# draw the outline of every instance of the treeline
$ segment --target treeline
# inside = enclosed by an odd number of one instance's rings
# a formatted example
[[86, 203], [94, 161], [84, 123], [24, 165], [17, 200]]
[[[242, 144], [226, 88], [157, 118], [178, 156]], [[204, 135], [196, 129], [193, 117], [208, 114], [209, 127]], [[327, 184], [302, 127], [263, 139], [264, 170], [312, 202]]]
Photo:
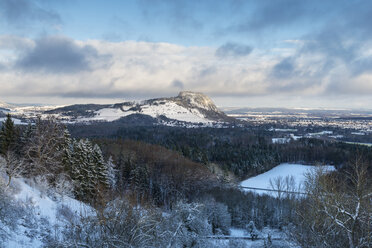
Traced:
[[343, 143], [317, 139], [302, 139], [285, 144], [271, 144], [272, 132], [257, 127], [253, 128], [228, 128], [224, 129], [208, 128], [202, 128], [192, 129], [175, 127], [155, 126], [142, 126], [136, 127], [132, 126], [120, 127], [107, 131], [108, 127], [111, 127], [112, 123], [99, 123], [89, 126], [87, 130], [83, 126], [77, 125], [68, 126], [71, 133], [77, 136], [84, 135], [88, 135], [89, 130], [93, 130], [90, 135], [98, 140], [103, 137], [114, 139], [134, 140], [152, 144], [157, 144], [178, 152], [196, 162], [205, 164], [210, 163], [218, 163], [224, 170], [232, 172], [240, 178], [244, 178], [264, 172], [270, 169], [280, 163], [289, 162], [297, 162], [309, 164], [331, 164], [337, 167], [341, 166], [351, 159], [353, 155], [356, 151], [363, 154], [368, 161], [372, 161], [372, 149], [368, 147], [358, 146]]
[[173, 204], [181, 200], [191, 201], [203, 192], [219, 184], [218, 180], [205, 165], [191, 161], [179, 153], [165, 148], [161, 146], [143, 143], [138, 141], [101, 139], [102, 140], [95, 140], [102, 148], [103, 153], [113, 158], [115, 162], [118, 181], [117, 191], [121, 192], [125, 192], [129, 189], [133, 192], [140, 192], [139, 199], [152, 201], [156, 205], [171, 208]]
[[[212, 235], [228, 235], [232, 226], [245, 229], [252, 239], [257, 238], [257, 228], [270, 227], [282, 229], [294, 234], [293, 239], [304, 247], [370, 247], [370, 241], [371, 212], [369, 208], [371, 201], [371, 184], [369, 171], [371, 164], [371, 148], [313, 139], [303, 139], [282, 145], [272, 144], [270, 135], [264, 131], [241, 128], [217, 129], [191, 129], [160, 127], [133, 127], [119, 128], [114, 136], [93, 135], [91, 140], [81, 136], [83, 126], [71, 126], [68, 130], [54, 119], [38, 119], [34, 125], [15, 127], [9, 115], [0, 132], [0, 173], [5, 172], [9, 179], [8, 185], [13, 177], [20, 176], [47, 183], [50, 188], [88, 203], [94, 208], [95, 214], [73, 218], [67, 210], [60, 209], [60, 216], [68, 223], [58, 231], [61, 236], [46, 236], [46, 243], [51, 247], [77, 246], [86, 247], [210, 247], [216, 244], [207, 238]], [[274, 197], [243, 192], [219, 181], [207, 167], [210, 162], [217, 163], [227, 171], [231, 171], [241, 177], [262, 172], [282, 162], [328, 163], [338, 165], [340, 169], [332, 174], [322, 173], [310, 175], [306, 183], [306, 197], [287, 194]], [[8, 221], [11, 205], [6, 202], [9, 197], [4, 197], [3, 191], [7, 186], [0, 184], [0, 206], [0, 222]], [[357, 155], [365, 160], [346, 163]], [[289, 181], [286, 189], [294, 188]], [[230, 242], [230, 247], [237, 247], [236, 243]], [[270, 248], [270, 238], [265, 241]], [[92, 126], [87, 125], [87, 129], [92, 131]], [[277, 189], [283, 189], [281, 183]]]
[[15, 126], [9, 114], [6, 120], [2, 126], [0, 133], [0, 154], [4, 160], [3, 167], [9, 179], [9, 183], [13, 177], [20, 176], [41, 181], [45, 181], [53, 187], [67, 192], [73, 192], [74, 196], [80, 200], [87, 201], [102, 192], [110, 190], [114, 184], [113, 165], [111, 160], [105, 160], [99, 146], [95, 145], [88, 139], [82, 139], [78, 140], [70, 137], [68, 130], [62, 125], [52, 118], [46, 120], [38, 119], [34, 125], [22, 126]]
[[95, 215], [83, 215], [73, 219], [68, 210], [60, 209], [60, 217], [66, 221], [66, 225], [59, 227], [58, 235], [45, 236], [45, 242], [51, 247], [77, 244], [80, 246], [109, 247], [189, 247], [209, 247], [213, 244], [206, 237], [216, 234], [228, 234], [231, 226], [231, 217], [226, 206], [209, 197], [205, 198], [205, 193], [218, 185], [218, 180], [204, 165], [191, 161], [177, 152], [169, 150], [161, 146], [132, 141], [102, 142], [98, 145], [87, 139], [72, 138], [65, 127], [52, 118], [44, 120], [38, 119], [34, 125], [24, 126], [15, 126], [9, 115], [0, 132], [1, 153], [0, 158], [0, 173], [5, 173], [9, 179], [8, 185], [3, 185], [0, 179], [0, 206], [0, 223], [6, 223], [12, 212], [10, 198], [5, 192], [13, 177], [21, 177], [45, 184], [45, 188], [83, 201], [95, 208]]
[[137, 201], [133, 204], [149, 203], [168, 208], [180, 200], [189, 200], [195, 197], [200, 192], [215, 186], [218, 182], [216, 177], [203, 165], [185, 158], [182, 154], [170, 150], [158, 145], [153, 145], [135, 141], [111, 140], [96, 140], [94, 144], [90, 139], [79, 139], [73, 138], [65, 127], [52, 118], [44, 120], [38, 119], [34, 125], [22, 126], [15, 126], [9, 114], [7, 119], [2, 127], [0, 134], [1, 156], [5, 158], [6, 163], [5, 168], [10, 181], [13, 176], [21, 176], [29, 178], [43, 177], [52, 187], [64, 187], [68, 191], [74, 192], [74, 196], [79, 199], [88, 202], [93, 199], [98, 201], [100, 197], [114, 196], [122, 194], [131, 195]]

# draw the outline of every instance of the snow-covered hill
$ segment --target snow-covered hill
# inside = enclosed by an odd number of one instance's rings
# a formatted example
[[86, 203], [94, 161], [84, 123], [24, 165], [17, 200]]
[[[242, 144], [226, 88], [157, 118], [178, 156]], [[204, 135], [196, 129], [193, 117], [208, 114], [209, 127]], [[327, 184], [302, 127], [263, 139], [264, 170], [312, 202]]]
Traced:
[[12, 105], [4, 102], [0, 101], [0, 109], [10, 109], [16, 107]]
[[182, 122], [199, 123], [223, 122], [231, 119], [218, 109], [209, 97], [201, 93], [187, 92], [182, 92], [176, 97], [152, 99], [141, 102], [142, 103], [128, 102], [120, 103], [109, 106], [95, 106], [96, 109], [86, 109], [85, 114], [81, 114], [83, 106], [79, 106], [80, 115], [76, 114], [76, 110], [70, 109], [66, 112], [66, 108], [57, 109], [51, 112], [64, 116], [74, 116], [77, 122], [94, 121], [114, 121], [126, 116], [137, 114], [147, 115], [155, 118], [164, 117], [168, 119], [182, 121]]
[[158, 120], [159, 124], [172, 125], [176, 125], [174, 121], [189, 123], [201, 123], [208, 126], [234, 121], [236, 119], [229, 117], [219, 110], [209, 97], [201, 93], [197, 93], [188, 91], [178, 93], [180, 94], [175, 97], [151, 99], [140, 102], [124, 102], [110, 105], [88, 104], [57, 107], [45, 106], [47, 107], [14, 107], [10, 108], [10, 112], [16, 117], [24, 119], [36, 118], [37, 114], [43, 116], [52, 115], [61, 120], [70, 123], [80, 123], [96, 121], [101, 121], [112, 122], [131, 115], [142, 115], [149, 116]]

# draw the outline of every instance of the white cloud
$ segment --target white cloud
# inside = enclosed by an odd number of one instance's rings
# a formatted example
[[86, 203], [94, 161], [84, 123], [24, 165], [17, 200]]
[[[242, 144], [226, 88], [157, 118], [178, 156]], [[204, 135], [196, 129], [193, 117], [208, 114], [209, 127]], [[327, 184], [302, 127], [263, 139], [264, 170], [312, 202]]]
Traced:
[[[225, 59], [215, 56], [216, 48], [210, 47], [187, 47], [173, 44], [129, 41], [121, 42], [114, 42], [95, 40], [82, 41], [66, 39], [70, 47], [77, 51], [88, 48], [94, 56], [89, 56], [89, 67], [75, 70], [60, 71], [54, 66], [48, 66], [43, 62], [38, 61], [43, 66], [43, 70], [25, 70], [16, 66], [17, 62], [25, 51], [29, 51], [35, 48], [40, 41], [35, 41], [13, 36], [1, 36], [0, 41], [0, 62], [6, 66], [0, 67], [0, 99], [13, 98], [43, 97], [44, 102], [46, 97], [64, 99], [69, 102], [68, 98], [126, 98], [136, 96], [164, 96], [175, 95], [181, 89], [199, 91], [215, 96], [257, 97], [270, 98], [275, 95], [279, 98], [294, 95], [309, 97], [313, 96], [324, 97], [328, 94], [336, 91], [341, 94], [357, 94], [372, 95], [372, 89], [370, 85], [370, 76], [363, 74], [353, 78], [347, 67], [341, 60], [338, 66], [333, 65], [331, 71], [326, 71], [325, 55], [320, 53], [308, 54], [294, 57], [280, 67], [279, 78], [273, 72], [278, 64], [286, 58], [288, 51], [281, 53], [275, 48], [269, 51], [255, 49], [247, 56]], [[13, 45], [8, 45], [7, 40], [14, 40]], [[43, 42], [52, 41], [56, 39], [44, 39]], [[51, 67], [53, 71], [46, 71]], [[54, 49], [54, 45], [48, 49]], [[55, 60], [49, 58], [51, 62]]]
[[[0, 81], [3, 87], [0, 95], [4, 96], [8, 95], [41, 96], [49, 95], [72, 96], [90, 96], [94, 97], [128, 95], [137, 93], [150, 95], [173, 94], [178, 90], [173, 84], [174, 80], [181, 80], [185, 89], [205, 91], [207, 93], [217, 93], [229, 92], [233, 94], [240, 94], [244, 92], [248, 94], [256, 94], [261, 93], [256, 86], [262, 83], [263, 71], [259, 65], [269, 63], [253, 55], [242, 59], [225, 61], [215, 57], [215, 49], [206, 47], [187, 47], [171, 44], [128, 41], [115, 43], [106, 41], [89, 40], [87, 41], [74, 41], [75, 45], [81, 48], [90, 47], [100, 54], [110, 55], [111, 63], [105, 66], [99, 65], [103, 62], [100, 57], [89, 59], [91, 70], [78, 70], [67, 73], [53, 73], [58, 70], [54, 65], [47, 65], [38, 58], [38, 62], [43, 65], [43, 70], [24, 71], [16, 67], [5, 72], [0, 75]], [[47, 71], [49, 67], [53, 69], [52, 73]], [[215, 68], [208, 73], [207, 68]], [[54, 39], [43, 39], [44, 42]], [[53, 62], [50, 58], [46, 58]], [[9, 49], [16, 49], [5, 47]]]

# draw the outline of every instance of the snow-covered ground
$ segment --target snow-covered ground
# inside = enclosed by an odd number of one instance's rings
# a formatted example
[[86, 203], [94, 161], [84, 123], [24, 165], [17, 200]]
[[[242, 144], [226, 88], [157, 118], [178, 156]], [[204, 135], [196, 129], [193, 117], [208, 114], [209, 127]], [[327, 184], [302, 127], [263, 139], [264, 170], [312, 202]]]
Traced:
[[117, 120], [121, 118], [135, 113], [134, 111], [123, 111], [119, 108], [104, 108], [94, 112], [95, 116], [91, 117], [86, 117], [78, 119], [77, 121], [81, 122], [92, 121], [106, 121], [111, 122]]
[[[46, 235], [46, 233], [51, 234], [56, 227], [65, 225], [65, 221], [60, 216], [59, 212], [62, 208], [69, 212], [75, 216], [84, 216], [94, 214], [92, 208], [81, 202], [67, 196], [61, 196], [57, 194], [50, 196], [38, 189], [35, 185], [31, 186], [22, 179], [13, 179], [11, 186], [8, 190], [12, 190], [12, 195], [17, 205], [24, 206], [30, 211], [26, 221], [34, 220], [34, 226], [22, 224], [25, 220], [24, 219], [18, 220], [17, 227], [14, 231], [5, 226], [0, 221], [0, 228], [3, 228], [8, 234], [3, 244], [0, 244], [0, 247], [29, 248], [34, 248], [43, 247], [42, 237]], [[41, 222], [43, 225], [39, 226]]]
[[124, 109], [124, 111], [119, 108], [106, 108], [99, 110], [95, 112], [95, 116], [87, 118], [82, 118], [77, 121], [114, 121], [126, 116], [137, 113], [152, 116], [150, 117], [156, 118], [162, 115], [170, 119], [174, 119], [179, 121], [195, 123], [212, 123], [213, 121], [209, 120], [202, 114], [196, 109], [188, 109], [179, 105], [174, 102], [168, 101], [163, 103], [147, 104], [142, 105], [140, 111], [128, 110], [131, 108]]
[[24, 202], [28, 202], [32, 204], [32, 206], [36, 208], [38, 215], [48, 218], [52, 225], [57, 224], [57, 211], [59, 207], [63, 206], [68, 208], [75, 214], [79, 215], [88, 211], [86, 210], [92, 210], [87, 205], [77, 200], [72, 198], [65, 195], [57, 197], [53, 199], [48, 196], [44, 193], [39, 190], [35, 187], [31, 187], [30, 185], [25, 183], [22, 179], [15, 179], [18, 184], [20, 188], [20, 192], [14, 195], [17, 200]]
[[275, 144], [283, 144], [288, 143], [292, 140], [289, 138], [272, 138], [272, 143]]
[[354, 142], [342, 141], [343, 143], [357, 145], [361, 145], [365, 146], [372, 147], [372, 143], [366, 143], [358, 142]]
[[[302, 186], [306, 178], [305, 174], [316, 168], [315, 166], [304, 165], [300, 164], [295, 164], [283, 163], [266, 172], [256, 176], [243, 181], [240, 184], [240, 186], [245, 187], [249, 187], [265, 189], [273, 189], [270, 185], [270, 179], [273, 181], [280, 177], [283, 179], [293, 176], [295, 183], [295, 187], [292, 187], [292, 191], [303, 191]], [[277, 193], [263, 190], [247, 189], [243, 190], [249, 191], [253, 191], [260, 194], [267, 194], [275, 196], [277, 195]], [[325, 166], [325, 169], [330, 171], [335, 169], [333, 166]], [[284, 187], [283, 190], [287, 190]]]
[[252, 241], [249, 234], [243, 229], [235, 228], [230, 228], [230, 238], [224, 237], [227, 239], [217, 239], [214, 241], [215, 247], [232, 247], [239, 246], [237, 247], [256, 248], [267, 247], [264, 245], [268, 243], [268, 238], [270, 238], [273, 245], [268, 247], [288, 248], [290, 247], [293, 248], [300, 248], [295, 243], [290, 241], [286, 234], [284, 232], [277, 229], [273, 229], [266, 227], [261, 230], [257, 231], [258, 239]]
[[[14, 124], [19, 125], [26, 125], [28, 124], [23, 122], [19, 119], [13, 118], [12, 119], [14, 123]], [[0, 123], [4, 122], [6, 119], [7, 118], [0, 118]]]

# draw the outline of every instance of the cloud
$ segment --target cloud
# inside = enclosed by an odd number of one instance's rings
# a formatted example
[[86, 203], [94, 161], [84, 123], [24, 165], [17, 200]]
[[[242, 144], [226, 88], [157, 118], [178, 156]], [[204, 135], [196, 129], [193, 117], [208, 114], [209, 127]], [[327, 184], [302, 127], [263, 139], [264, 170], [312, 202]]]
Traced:
[[215, 53], [216, 56], [221, 58], [228, 57], [241, 57], [249, 55], [252, 51], [254, 49], [250, 46], [242, 44], [230, 42], [228, 42], [218, 48]]
[[[80, 41], [62, 37], [45, 37], [32, 42], [31, 48], [19, 51], [20, 56], [14, 61], [15, 66], [9, 68], [0, 74], [0, 83], [2, 87], [0, 96], [18, 96], [84, 97], [123, 96], [131, 94], [153, 96], [175, 95], [182, 88], [209, 93], [224, 93], [233, 94], [245, 92], [249, 94], [256, 94], [259, 87], [255, 87], [254, 82], [261, 82], [258, 78], [262, 72], [256, 68], [254, 73], [249, 69], [262, 63], [260, 58], [248, 56], [240, 58], [240, 64], [230, 63], [222, 64], [219, 58], [215, 56], [215, 49], [206, 47], [187, 47], [166, 43], [159, 43], [128, 41], [124, 42], [113, 42], [98, 40]], [[106, 57], [103, 55], [109, 55], [109, 61], [105, 67], [101, 66]], [[246, 90], [239, 82], [247, 86]], [[0, 54], [0, 61], [5, 58]]]
[[[177, 94], [179, 90], [184, 89], [202, 92], [212, 96], [256, 97], [285, 96], [297, 95], [301, 97], [310, 96], [323, 96], [336, 92], [350, 96], [363, 92], [364, 95], [372, 95], [372, 89], [368, 84], [370, 71], [364, 70], [355, 76], [346, 60], [336, 56], [330, 67], [326, 55], [322, 50], [305, 51], [306, 42], [299, 43], [297, 51], [290, 56], [279, 54], [270, 54], [258, 49], [253, 53], [226, 62], [216, 55], [216, 49], [209, 47], [189, 47], [166, 43], [140, 42], [133, 41], [115, 42], [96, 40], [83, 41], [53, 36], [35, 40], [21, 41], [21, 45], [10, 48], [17, 51], [13, 67], [6, 63], [0, 74], [1, 96], [47, 97], [97, 99], [109, 98], [170, 96]], [[369, 59], [372, 50], [366, 45], [357, 50], [356, 54], [364, 52], [360, 59]], [[0, 62], [7, 61], [7, 56], [0, 51]]]
[[286, 58], [282, 60], [273, 67], [271, 71], [271, 76], [273, 76], [275, 78], [290, 78], [293, 74], [295, 70], [295, 67], [293, 63], [293, 59], [291, 58]]
[[200, 3], [196, 3], [193, 1], [188, 1], [156, 0], [142, 0], [138, 2], [139, 6], [142, 11], [142, 15], [144, 19], [148, 24], [152, 25], [155, 23], [160, 22], [164, 25], [170, 27], [171, 30], [176, 32], [181, 35], [187, 31], [193, 30], [194, 31], [203, 29], [204, 25], [202, 21], [199, 19], [195, 13], [200, 9]]
[[172, 86], [176, 88], [183, 89], [184, 87], [184, 83], [181, 81], [177, 79], [176, 79], [172, 81]]
[[[337, 14], [328, 19], [322, 18], [322, 26], [315, 30], [308, 30], [308, 33], [302, 37], [302, 42], [297, 44], [297, 49], [291, 56], [280, 59], [272, 68], [266, 80], [271, 80], [271, 87], [276, 90], [286, 92], [298, 92], [303, 94], [310, 91], [320, 94], [340, 94], [353, 95], [363, 92], [363, 94], [372, 94], [372, 88], [366, 86], [367, 79], [361, 80], [361, 78], [367, 78], [372, 72], [372, 61], [371, 26], [366, 23], [372, 13], [372, 2], [362, 0], [351, 2], [346, 1], [342, 3], [342, 8], [336, 6], [333, 11]], [[306, 1], [298, 1], [302, 3]]]
[[253, 15], [247, 21], [247, 22], [240, 25], [239, 24], [237, 28], [241, 30], [245, 29], [252, 30], [263, 29], [269, 27], [273, 27], [278, 26], [282, 27], [292, 23], [303, 16], [306, 11], [306, 7], [304, 6], [303, 1], [291, 0], [280, 0], [278, 1], [260, 1], [261, 3], [257, 8]]
[[25, 38], [17, 36], [11, 35], [1, 35], [0, 38], [0, 50], [9, 50], [22, 51], [27, 49], [31, 49], [34, 45], [34, 42], [30, 39]]
[[16, 67], [26, 71], [39, 71], [47, 73], [73, 73], [92, 70], [92, 60], [104, 59], [104, 57], [99, 55], [97, 50], [91, 46], [87, 45], [80, 46], [72, 40], [64, 37], [52, 36], [54, 37], [45, 37], [40, 39], [35, 42], [35, 46], [31, 49], [27, 50], [16, 63]]
[[38, 5], [38, 3], [34, 1], [24, 0], [2, 0], [0, 3], [0, 15], [6, 20], [8, 24], [15, 25], [24, 25], [28, 22], [33, 21], [43, 22], [56, 24], [57, 23], [61, 23], [61, 17], [55, 11], [46, 9]]
[[231, 22], [226, 24], [225, 27], [216, 32], [221, 34], [230, 33], [248, 33], [251, 35], [252, 33], [263, 32], [280, 30], [281, 31], [286, 28], [289, 28], [301, 25], [308, 28], [306, 25], [316, 26], [320, 23], [324, 22], [324, 19], [337, 15], [344, 4], [349, 2], [345, 0], [339, 0], [336, 7], [333, 1], [303, 0], [304, 1], [290, 0], [278, 0], [274, 1], [268, 0], [263, 0], [259, 1], [252, 1], [248, 9], [247, 6], [240, 8], [246, 11], [237, 12], [233, 17]]

